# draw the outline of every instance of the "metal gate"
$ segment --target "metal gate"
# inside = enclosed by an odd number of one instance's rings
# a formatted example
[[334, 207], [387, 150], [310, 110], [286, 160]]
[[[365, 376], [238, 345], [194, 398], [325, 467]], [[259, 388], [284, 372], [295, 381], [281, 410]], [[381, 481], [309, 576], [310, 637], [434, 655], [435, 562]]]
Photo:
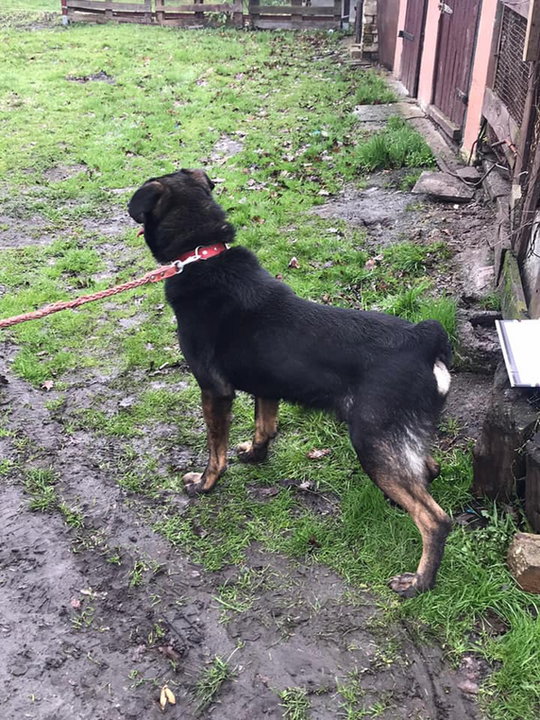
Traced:
[[473, 55], [481, 0], [447, 0], [447, 3], [440, 2], [439, 7], [441, 12], [434, 84], [433, 105], [442, 113], [442, 117], [435, 117], [443, 129], [455, 140], [459, 140], [464, 123], [470, 83]]
[[402, 38], [403, 42], [403, 47], [401, 59], [400, 78], [409, 93], [412, 97], [416, 97], [418, 90], [419, 73], [424, 35], [425, 20], [427, 4], [426, 0], [409, 0], [407, 7], [404, 28], [399, 30], [398, 37]]
[[380, 63], [391, 70], [393, 66], [398, 26], [397, 28], [399, 5], [399, 0], [387, 0], [386, 2], [378, 3], [377, 12], [379, 54], [378, 58]]

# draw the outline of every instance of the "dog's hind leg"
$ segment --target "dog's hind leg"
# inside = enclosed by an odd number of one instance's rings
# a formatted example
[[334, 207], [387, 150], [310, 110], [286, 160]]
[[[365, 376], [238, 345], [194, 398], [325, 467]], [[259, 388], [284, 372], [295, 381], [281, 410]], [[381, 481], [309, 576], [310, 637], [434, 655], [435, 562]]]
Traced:
[[225, 471], [227, 467], [227, 453], [233, 396], [217, 396], [207, 390], [202, 390], [202, 406], [203, 414], [207, 428], [207, 437], [209, 453], [209, 457], [207, 466], [203, 473], [188, 473], [184, 475], [183, 480], [187, 494], [191, 496], [201, 493], [207, 493], [212, 489], [219, 478]]
[[269, 441], [277, 435], [277, 421], [279, 401], [262, 398], [255, 398], [255, 433], [252, 441], [243, 443], [237, 446], [238, 457], [241, 462], [250, 463], [262, 462], [267, 458]]
[[361, 442], [356, 443], [353, 435], [352, 438], [360, 461], [365, 470], [378, 487], [390, 498], [409, 513], [421, 534], [423, 547], [422, 555], [415, 573], [405, 573], [392, 578], [389, 583], [390, 587], [403, 597], [412, 597], [434, 586], [438, 569], [443, 555], [446, 539], [451, 527], [451, 522], [448, 516], [429, 494], [426, 488], [429, 475], [434, 473], [430, 457], [420, 451], [420, 444], [415, 448], [410, 441], [410, 436], [401, 439], [397, 437], [385, 440], [376, 439], [370, 444], [364, 436]]

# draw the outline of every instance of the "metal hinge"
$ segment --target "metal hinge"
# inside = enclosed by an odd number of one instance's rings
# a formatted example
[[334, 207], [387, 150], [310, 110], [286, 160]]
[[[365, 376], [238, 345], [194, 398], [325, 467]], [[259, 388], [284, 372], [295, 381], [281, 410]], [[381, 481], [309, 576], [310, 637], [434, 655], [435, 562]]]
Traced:
[[404, 30], [400, 30], [398, 33], [398, 37], [411, 41], [414, 41], [415, 38], [414, 34], [412, 34]]

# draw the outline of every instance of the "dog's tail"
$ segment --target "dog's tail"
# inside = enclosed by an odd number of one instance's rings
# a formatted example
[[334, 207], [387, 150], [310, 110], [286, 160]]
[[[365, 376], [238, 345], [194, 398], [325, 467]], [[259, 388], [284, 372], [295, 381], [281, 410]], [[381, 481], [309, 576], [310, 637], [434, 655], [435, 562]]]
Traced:
[[428, 363], [433, 364], [432, 368], [437, 388], [438, 393], [443, 402], [448, 394], [450, 387], [451, 379], [449, 368], [451, 362], [452, 352], [449, 336], [439, 322], [435, 320], [427, 320], [419, 323], [413, 328], [418, 341], [420, 351], [426, 359]]
[[448, 368], [450, 365], [452, 357], [452, 350], [449, 337], [447, 333], [439, 322], [435, 320], [424, 320], [415, 325], [414, 330], [416, 336], [418, 340], [420, 350], [428, 362], [441, 362]]

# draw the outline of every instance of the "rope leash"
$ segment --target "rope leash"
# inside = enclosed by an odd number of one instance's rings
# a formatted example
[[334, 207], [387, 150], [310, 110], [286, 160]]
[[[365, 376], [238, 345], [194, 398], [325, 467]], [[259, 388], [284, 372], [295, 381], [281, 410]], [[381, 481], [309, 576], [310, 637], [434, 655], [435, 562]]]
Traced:
[[0, 319], [0, 329], [9, 327], [29, 320], [38, 319], [63, 310], [72, 308], [76, 308], [84, 304], [120, 293], [153, 282], [158, 282], [181, 272], [183, 268], [183, 263], [176, 262], [171, 265], [156, 269], [147, 273], [140, 278], [91, 294], [79, 297], [69, 301], [59, 301], [48, 305], [38, 310], [29, 312], [8, 318]]
[[200, 246], [185, 253], [168, 265], [148, 272], [140, 278], [118, 285], [108, 289], [67, 301], [59, 301], [48, 305], [38, 310], [29, 312], [8, 318], [0, 319], [0, 329], [12, 326], [29, 320], [41, 318], [62, 310], [76, 308], [84, 304], [118, 294], [152, 282], [159, 282], [182, 272], [185, 266], [194, 262], [208, 260], [220, 254], [229, 249], [229, 245], [225, 243], [215, 243], [214, 245]]

